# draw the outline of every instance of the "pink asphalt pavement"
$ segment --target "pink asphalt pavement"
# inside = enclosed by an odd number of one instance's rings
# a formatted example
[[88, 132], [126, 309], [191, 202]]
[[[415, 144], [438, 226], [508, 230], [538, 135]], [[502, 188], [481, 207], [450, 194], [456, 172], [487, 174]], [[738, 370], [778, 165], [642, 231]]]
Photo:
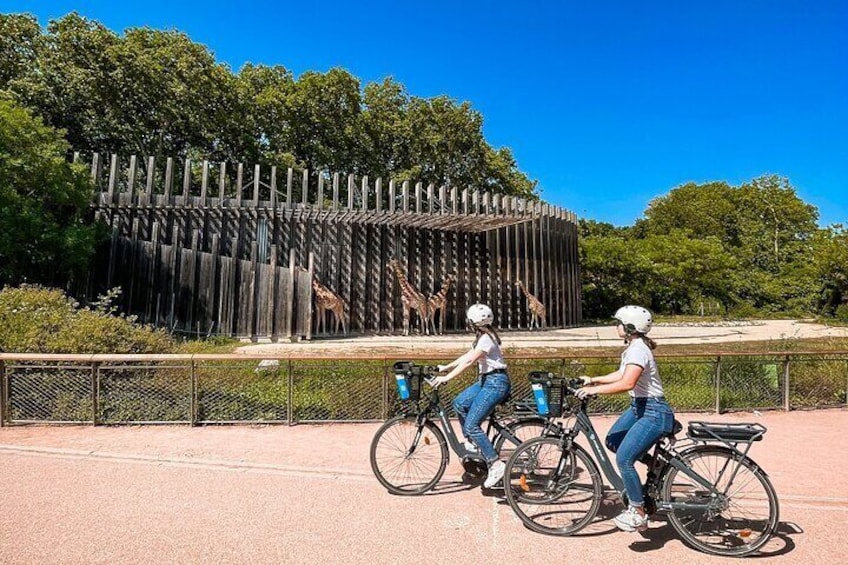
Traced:
[[[739, 561], [703, 555], [683, 545], [669, 525], [658, 519], [644, 535], [618, 532], [609, 519], [592, 526], [584, 534], [569, 538], [544, 536], [525, 529], [503, 500], [461, 482], [462, 469], [454, 459], [436, 493], [419, 497], [390, 496], [370, 474], [368, 446], [379, 424], [336, 424], [315, 426], [102, 427], [22, 426], [0, 428], [0, 564], [102, 563], [372, 563], [376, 564], [463, 563], [727, 563]], [[826, 410], [809, 412], [708, 415], [679, 415], [680, 420], [759, 421], [769, 428], [764, 441], [755, 445], [751, 455], [770, 475], [781, 501], [780, 533], [767, 545], [765, 562], [814, 564], [844, 562], [848, 554], [848, 457], [845, 436], [848, 425], [848, 410]], [[592, 418], [602, 435], [613, 421], [608, 417]], [[620, 509], [612, 503], [603, 514], [612, 517]]]

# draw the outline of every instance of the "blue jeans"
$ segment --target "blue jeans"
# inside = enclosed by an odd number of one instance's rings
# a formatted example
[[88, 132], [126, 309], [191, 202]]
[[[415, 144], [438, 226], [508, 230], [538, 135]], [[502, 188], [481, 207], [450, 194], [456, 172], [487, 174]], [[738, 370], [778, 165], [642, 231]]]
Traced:
[[502, 402], [508, 397], [511, 386], [508, 375], [504, 372], [488, 374], [485, 378], [485, 383], [482, 378], [467, 388], [456, 397], [453, 403], [453, 407], [458, 416], [464, 436], [476, 445], [485, 459], [489, 463], [496, 461], [498, 456], [490, 440], [482, 429], [481, 424], [494, 410], [496, 406]]
[[633, 464], [654, 445], [659, 438], [673, 430], [674, 414], [666, 400], [654, 398], [633, 398], [629, 409], [623, 413], [611, 428], [606, 438], [606, 446], [616, 454], [616, 462], [630, 503], [640, 507], [644, 501], [643, 490], [640, 478]]

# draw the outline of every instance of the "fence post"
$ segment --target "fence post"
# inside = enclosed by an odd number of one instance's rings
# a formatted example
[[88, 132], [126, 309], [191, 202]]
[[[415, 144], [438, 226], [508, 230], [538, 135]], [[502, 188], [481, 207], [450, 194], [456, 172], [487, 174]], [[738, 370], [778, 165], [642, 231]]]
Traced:
[[98, 425], [98, 414], [99, 408], [98, 404], [99, 388], [99, 369], [100, 363], [93, 360], [91, 368], [91, 390], [92, 412], [92, 423], [94, 426]]
[[784, 410], [789, 412], [790, 408], [790, 356], [786, 354], [784, 362]]
[[388, 368], [387, 361], [385, 358], [383, 361], [383, 378], [382, 387], [381, 410], [381, 415], [383, 420], [387, 420], [388, 416]]
[[8, 395], [6, 379], [6, 370], [5, 361], [0, 360], [0, 427], [4, 427], [7, 419], [7, 397]]
[[191, 391], [190, 410], [190, 425], [193, 426], [197, 425], [198, 415], [198, 391], [196, 369], [196, 364], [194, 359], [192, 356], [190, 368]]
[[293, 389], [294, 383], [292, 362], [290, 358], [288, 361], [288, 384], [287, 407], [287, 422], [289, 426], [293, 425]]
[[721, 413], [720, 393], [721, 389], [720, 385], [721, 381], [721, 355], [719, 355], [716, 360], [715, 381], [716, 396], [715, 407], [716, 415]]

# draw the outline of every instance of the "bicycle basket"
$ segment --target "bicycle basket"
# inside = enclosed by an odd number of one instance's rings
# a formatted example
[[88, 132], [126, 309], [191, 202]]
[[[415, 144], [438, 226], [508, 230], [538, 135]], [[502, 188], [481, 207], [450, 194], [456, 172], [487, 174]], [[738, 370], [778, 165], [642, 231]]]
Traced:
[[418, 366], [406, 361], [394, 363], [393, 369], [395, 376], [398, 393], [401, 400], [418, 401], [420, 398], [422, 383], [424, 376], [421, 371], [422, 367]]
[[565, 379], [556, 377], [553, 373], [542, 371], [531, 371], [528, 375], [531, 385], [539, 414], [546, 416], [559, 417], [563, 414], [563, 402], [564, 396], [563, 391]]

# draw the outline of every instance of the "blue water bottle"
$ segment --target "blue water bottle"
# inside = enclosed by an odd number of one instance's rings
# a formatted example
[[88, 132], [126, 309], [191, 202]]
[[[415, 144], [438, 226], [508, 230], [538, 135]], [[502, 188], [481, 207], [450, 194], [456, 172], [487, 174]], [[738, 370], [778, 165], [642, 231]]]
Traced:
[[410, 395], [408, 384], [405, 375], [401, 374], [396, 374], [396, 382], [398, 390], [399, 395], [402, 400], [408, 400]]
[[533, 383], [532, 388], [535, 399], [539, 413], [543, 415], [549, 414], [549, 408], [544, 388], [541, 383]]

